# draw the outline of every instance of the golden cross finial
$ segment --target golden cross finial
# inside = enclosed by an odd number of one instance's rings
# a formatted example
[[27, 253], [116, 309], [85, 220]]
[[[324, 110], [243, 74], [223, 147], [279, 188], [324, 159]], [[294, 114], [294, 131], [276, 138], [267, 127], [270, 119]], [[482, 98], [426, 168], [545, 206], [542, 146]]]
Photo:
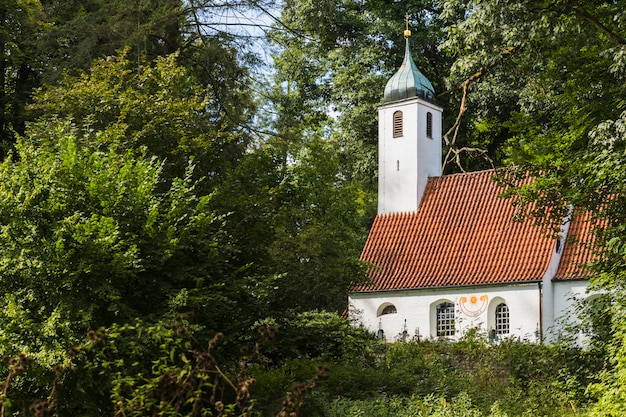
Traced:
[[404, 32], [404, 37], [407, 38], [411, 36], [411, 32], [409, 29], [409, 16], [408, 11], [405, 15], [405, 22], [406, 28]]

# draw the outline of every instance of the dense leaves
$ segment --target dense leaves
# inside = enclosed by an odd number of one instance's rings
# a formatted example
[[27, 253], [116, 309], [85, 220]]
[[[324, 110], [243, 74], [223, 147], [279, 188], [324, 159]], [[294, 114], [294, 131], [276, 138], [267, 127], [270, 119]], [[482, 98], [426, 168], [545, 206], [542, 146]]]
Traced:
[[[238, 121], [227, 118], [220, 106], [233, 106], [237, 104], [222, 100], [215, 91], [202, 86], [190, 75], [190, 71], [178, 64], [177, 55], [156, 59], [155, 63], [137, 68], [126, 55], [96, 61], [89, 74], [74, 76], [67, 75], [56, 86], [52, 86], [38, 93], [32, 108], [39, 115], [38, 124], [44, 132], [60, 120], [71, 121], [78, 129], [77, 135], [89, 136], [88, 145], [104, 151], [111, 145], [123, 151], [146, 149], [149, 155], [156, 156], [165, 161], [165, 174], [170, 177], [183, 176], [189, 158], [194, 157], [197, 174], [216, 180], [232, 165], [237, 162], [245, 150], [250, 137], [241, 131], [239, 123], [249, 118], [245, 105], [240, 108]], [[30, 140], [42, 144], [51, 140], [44, 135], [32, 134]], [[233, 96], [238, 94], [234, 87], [229, 91]]]
[[34, 118], [27, 110], [33, 91], [45, 84], [56, 84], [67, 74], [77, 75], [90, 69], [96, 59], [116, 56], [121, 50], [126, 50], [129, 61], [126, 68], [134, 69], [151, 64], [156, 58], [170, 55], [178, 51], [186, 69], [195, 81], [213, 91], [213, 111], [221, 114], [221, 120], [228, 119], [228, 124], [240, 127], [249, 121], [251, 107], [247, 64], [259, 65], [251, 43], [241, 37], [236, 37], [238, 25], [233, 25], [225, 16], [233, 16], [240, 21], [246, 19], [246, 12], [270, 16], [266, 1], [242, 1], [235, 4], [227, 1], [208, 1], [150, 0], [138, 2], [90, 0], [86, 1], [46, 0], [6, 0], [0, 3], [0, 18], [3, 23], [0, 33], [0, 158], [4, 158], [15, 142], [16, 134], [24, 135], [27, 122]]
[[0, 28], [0, 158], [4, 158], [7, 154], [15, 140], [16, 134], [24, 134], [26, 117], [25, 106], [33, 89], [39, 85], [39, 74], [42, 68], [40, 61], [35, 58], [36, 47], [35, 42], [40, 32], [44, 26], [41, 21], [43, 12], [38, 1], [20, 0], [2, 0], [0, 4], [0, 20], [2, 24]]
[[187, 299], [202, 294], [206, 303], [213, 299], [213, 316], [218, 315], [220, 291], [216, 285], [223, 282], [217, 248], [220, 226], [217, 216], [206, 209], [210, 197], [196, 195], [191, 177], [175, 179], [165, 192], [160, 192], [162, 164], [157, 160], [111, 150], [106, 153], [92, 152], [67, 131], [58, 131], [58, 145], [51, 150], [26, 144], [19, 144], [15, 160], [9, 159], [0, 166], [2, 200], [0, 210], [1, 281], [4, 288], [2, 318], [4, 331], [2, 341], [3, 350], [7, 353], [27, 352], [44, 357], [64, 351], [90, 328], [127, 321], [136, 317], [158, 318], [180, 309], [189, 308]]
[[49, 27], [42, 35], [39, 41], [39, 50], [44, 54], [47, 65], [43, 80], [48, 83], [59, 80], [65, 70], [88, 70], [95, 59], [115, 55], [118, 50], [129, 47], [136, 63], [149, 62], [160, 56], [166, 56], [181, 48], [184, 43], [185, 15], [182, 2], [178, 0], [153, 0], [134, 2], [93, 0], [81, 1], [41, 0], [45, 14], [44, 18]]
[[[303, 417], [323, 416], [366, 415], [381, 417], [398, 415], [415, 416], [507, 416], [511, 417], [537, 415], [556, 417], [560, 416], [583, 415], [593, 399], [585, 393], [588, 384], [597, 380], [595, 376], [604, 363], [601, 356], [571, 348], [521, 343], [514, 340], [506, 340], [494, 345], [474, 333], [456, 343], [425, 341], [409, 341], [390, 344], [377, 340], [358, 337], [355, 330], [341, 332], [348, 337], [339, 337], [335, 331], [339, 328], [325, 315], [310, 315], [291, 320], [289, 329], [282, 329], [275, 343], [266, 346], [267, 356], [272, 357], [274, 346], [292, 349], [297, 345], [306, 347], [305, 337], [316, 338], [332, 352], [343, 352], [343, 354], [319, 358], [331, 367], [329, 378], [318, 383], [315, 391], [306, 400], [299, 415]], [[312, 374], [312, 365], [301, 357], [313, 351], [311, 342], [306, 349], [300, 351], [302, 356], [284, 361], [280, 368], [264, 370], [260, 365], [251, 368], [257, 380], [252, 392], [259, 400], [259, 406], [265, 415], [273, 415], [276, 399], [270, 396], [281, 387], [287, 389], [292, 381], [304, 379]], [[288, 332], [287, 339], [283, 341], [283, 330]]]
[[346, 296], [351, 284], [364, 278], [364, 271], [358, 260], [365, 233], [362, 219], [365, 214], [364, 193], [357, 184], [344, 181], [338, 174], [339, 160], [332, 145], [318, 139], [293, 148], [294, 153], [286, 153], [279, 147], [266, 145], [247, 156], [215, 196], [219, 212], [231, 212], [226, 228], [236, 240], [242, 264], [250, 264], [250, 271], [263, 276], [275, 276], [273, 280], [267, 280], [257, 291], [267, 292], [268, 310], [280, 314], [290, 310], [299, 312], [316, 309], [327, 309], [341, 313], [346, 307]]

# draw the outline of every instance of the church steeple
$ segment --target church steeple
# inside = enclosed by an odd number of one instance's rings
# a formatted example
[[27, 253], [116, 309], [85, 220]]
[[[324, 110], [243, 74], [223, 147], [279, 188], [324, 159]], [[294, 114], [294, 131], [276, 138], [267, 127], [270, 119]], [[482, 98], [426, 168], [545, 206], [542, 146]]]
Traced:
[[407, 27], [404, 33], [405, 39], [405, 52], [404, 59], [400, 68], [387, 83], [384, 92], [384, 104], [417, 97], [432, 101], [434, 100], [434, 89], [431, 83], [421, 72], [414, 63], [411, 53], [409, 39], [411, 33], [408, 27], [408, 15], [406, 15]]
[[434, 88], [428, 79], [417, 68], [410, 53], [408, 22], [407, 15], [407, 28], [405, 32], [406, 49], [403, 63], [399, 70], [388, 82], [384, 92], [384, 103], [379, 108], [379, 131], [378, 210], [379, 214], [415, 211], [419, 206], [429, 177], [440, 175], [442, 159], [442, 129], [441, 122], [443, 109], [434, 103]]

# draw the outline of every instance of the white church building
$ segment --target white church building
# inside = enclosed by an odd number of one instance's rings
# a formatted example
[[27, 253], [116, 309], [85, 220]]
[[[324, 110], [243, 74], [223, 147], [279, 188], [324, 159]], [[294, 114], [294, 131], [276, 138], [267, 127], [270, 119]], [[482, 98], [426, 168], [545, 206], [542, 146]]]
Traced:
[[574, 216], [565, 222], [558, 238], [551, 237], [530, 222], [513, 221], [517, 209], [509, 201], [500, 197], [503, 190], [493, 179], [496, 172], [492, 170], [442, 176], [442, 108], [435, 103], [433, 86], [417, 68], [412, 58], [407, 35], [405, 56], [401, 67], [386, 85], [383, 104], [379, 109], [379, 163], [378, 212], [360, 258], [369, 265], [370, 283], [354, 287], [349, 299], [349, 315], [370, 330], [389, 341], [401, 339], [460, 338], [470, 329], [476, 329], [494, 339], [512, 337], [535, 342], [551, 341], [558, 336], [560, 319], [572, 320], [574, 300], [587, 298], [588, 283], [583, 266], [591, 260], [592, 234], [587, 216]]

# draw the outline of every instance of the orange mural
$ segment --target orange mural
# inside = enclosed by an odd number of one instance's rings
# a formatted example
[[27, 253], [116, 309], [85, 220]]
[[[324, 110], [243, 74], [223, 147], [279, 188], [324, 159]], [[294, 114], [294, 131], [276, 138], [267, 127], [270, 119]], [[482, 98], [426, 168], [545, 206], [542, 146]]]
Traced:
[[488, 304], [488, 295], [482, 295], [479, 297], [473, 295], [468, 298], [468, 297], [463, 296], [459, 298], [459, 305], [461, 310], [466, 316], [471, 317], [476, 317], [483, 313], [486, 309]]

